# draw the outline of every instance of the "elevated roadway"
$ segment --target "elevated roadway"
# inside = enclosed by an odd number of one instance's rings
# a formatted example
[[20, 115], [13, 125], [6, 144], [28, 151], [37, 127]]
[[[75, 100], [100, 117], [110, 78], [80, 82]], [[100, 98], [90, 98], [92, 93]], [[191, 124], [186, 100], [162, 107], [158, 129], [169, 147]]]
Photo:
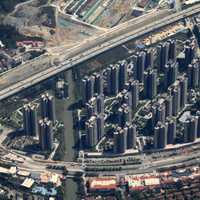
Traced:
[[0, 78], [0, 100], [4, 99], [22, 90], [40, 82], [49, 78], [63, 71], [71, 68], [76, 65], [93, 57], [108, 50], [120, 45], [131, 40], [142, 36], [155, 30], [174, 23], [183, 19], [200, 13], [200, 3], [180, 12], [174, 13], [169, 10], [165, 10], [155, 11], [135, 20], [131, 20], [111, 29], [107, 32], [100, 35], [87, 40], [80, 44], [61, 53], [59, 57], [62, 63], [58, 66], [52, 64], [52, 58], [47, 55], [43, 56], [43, 57], [19, 67], [12, 70], [8, 73], [3, 74]]

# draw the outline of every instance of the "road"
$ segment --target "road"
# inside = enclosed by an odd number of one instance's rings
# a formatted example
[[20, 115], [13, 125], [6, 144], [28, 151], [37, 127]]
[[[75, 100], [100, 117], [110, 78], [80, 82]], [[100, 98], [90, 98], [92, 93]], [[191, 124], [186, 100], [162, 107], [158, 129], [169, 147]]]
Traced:
[[[185, 155], [178, 155], [163, 159], [159, 160], [151, 161], [153, 160], [143, 160], [142, 164], [128, 165], [121, 165], [121, 170], [118, 172], [114, 171], [110, 171], [111, 166], [107, 168], [108, 169], [106, 172], [105, 168], [106, 169], [105, 165], [103, 170], [102, 171], [100, 170], [97, 172], [102, 175], [102, 176], [106, 174], [112, 175], [116, 175], [116, 173], [125, 174], [125, 175], [130, 174], [138, 174], [148, 172], [152, 172], [161, 168], [166, 168], [172, 166], [177, 166], [181, 164], [185, 164], [190, 163], [195, 161], [195, 165], [200, 159], [200, 152], [192, 152], [191, 154]], [[95, 172], [92, 170], [88, 170], [87, 173], [89, 174]]]
[[[78, 170], [78, 172], [81, 168], [80, 164], [75, 162], [56, 161], [50, 160], [52, 159], [46, 160], [36, 159], [20, 154], [13, 150], [8, 149], [2, 144], [5, 139], [10, 132], [11, 131], [13, 131], [10, 129], [5, 127], [3, 131], [0, 135], [0, 150], [6, 155], [8, 155], [8, 159], [10, 158], [11, 160], [15, 158], [13, 157], [16, 157], [17, 167], [20, 169], [27, 170], [31, 172], [37, 172], [39, 173], [47, 171], [47, 166], [51, 165], [56, 166], [65, 166], [70, 169], [73, 168]], [[21, 162], [18, 162], [19, 159], [21, 159]]]
[[[181, 164], [199, 161], [200, 160], [199, 143], [195, 144], [186, 148], [191, 150], [184, 153], [180, 149], [176, 155], [171, 156], [167, 156], [169, 152], [160, 152], [156, 153], [154, 152], [152, 156], [158, 155], [157, 159], [152, 158], [152, 157], [144, 155], [136, 155], [132, 158], [140, 158], [142, 162], [141, 164], [126, 164], [128, 165], [120, 164], [114, 164], [106, 166], [105, 163], [100, 164], [96, 163], [96, 164], [85, 163], [85, 165], [91, 169], [98, 167], [104, 167], [104, 172], [100, 170], [97, 172], [102, 175], [109, 173], [110, 174], [116, 175], [116, 171], [111, 172], [105, 170], [105, 168], [121, 167], [120, 174], [131, 174], [144, 173], [148, 171], [153, 171], [163, 167], [174, 166]], [[81, 165], [81, 163], [71, 162], [60, 161], [46, 160], [34, 159], [30, 157], [20, 154], [12, 150], [6, 149], [2, 144], [3, 140], [1, 140], [0, 145], [0, 150], [5, 152], [9, 157], [15, 157], [20, 158], [24, 162], [17, 162], [17, 167], [22, 170], [25, 170], [31, 172], [41, 173], [50, 170], [46, 168], [51, 165], [52, 166], [64, 166], [72, 173], [81, 171], [84, 172], [84, 170]], [[3, 139], [6, 134], [7, 136], [7, 128], [2, 135]], [[89, 174], [94, 172], [93, 169], [85, 172]], [[112, 158], [112, 160], [125, 158], [115, 157], [117, 158]], [[102, 158], [99, 160], [105, 160], [106, 163], [107, 158]], [[90, 160], [95, 160], [94, 158]]]
[[111, 29], [107, 32], [82, 42], [82, 43], [63, 52], [61, 52], [60, 59], [62, 64], [58, 66], [52, 65], [52, 58], [46, 54], [46, 58], [38, 59], [35, 62], [29, 63], [14, 69], [8, 73], [6, 73], [0, 77], [0, 100], [4, 99], [26, 88], [38, 83], [74, 66], [99, 54], [124, 43], [160, 28], [165, 26], [176, 22], [186, 17], [191, 16], [195, 14], [200, 13], [200, 5], [198, 4], [178, 13], [172, 13], [172, 11], [166, 10], [162, 10], [145, 15], [140, 18], [136, 20], [131, 20]]

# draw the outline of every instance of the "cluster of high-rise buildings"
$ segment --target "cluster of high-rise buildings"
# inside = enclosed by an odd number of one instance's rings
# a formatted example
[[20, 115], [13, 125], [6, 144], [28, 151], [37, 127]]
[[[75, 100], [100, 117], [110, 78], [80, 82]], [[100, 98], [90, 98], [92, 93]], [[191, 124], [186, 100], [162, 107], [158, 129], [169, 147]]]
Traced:
[[136, 138], [137, 134], [136, 125], [129, 122], [123, 127], [123, 128], [119, 126], [116, 129], [114, 133], [113, 140], [114, 138], [114, 147], [113, 149], [114, 153], [118, 154], [119, 153], [126, 153], [124, 152], [128, 149], [132, 149], [136, 148]]
[[[194, 40], [189, 40], [185, 42], [183, 54], [177, 58], [178, 62], [171, 62], [171, 60], [168, 61], [164, 68], [164, 86], [167, 96], [162, 106], [159, 105], [160, 109], [154, 111], [157, 124], [154, 128], [154, 148], [165, 148], [167, 144], [175, 144], [176, 134], [177, 132], [176, 127], [177, 119], [186, 107], [188, 100], [188, 93], [190, 89], [194, 90], [200, 87], [200, 62], [198, 57], [196, 57], [196, 49], [197, 45]], [[196, 114], [188, 116], [183, 120], [182, 120], [180, 124], [183, 128], [182, 129], [182, 140], [184, 143], [193, 142], [199, 137], [199, 133], [200, 129], [198, 127], [200, 126], [198, 112]]]
[[[115, 105], [111, 112], [115, 119], [113, 134], [113, 140], [114, 146], [113, 151], [116, 153], [124, 153], [127, 149], [136, 148], [136, 139], [138, 135], [137, 124], [135, 120], [135, 115], [140, 104], [140, 100], [150, 101], [150, 110], [149, 108], [150, 119], [149, 136], [153, 136], [153, 144], [154, 148], [165, 148], [167, 144], [175, 144], [177, 133], [177, 123], [180, 116], [186, 108], [188, 101], [188, 93], [190, 89], [197, 89], [200, 85], [200, 59], [196, 55], [197, 43], [195, 39], [191, 39], [184, 42], [184, 50], [177, 56], [177, 45], [175, 40], [170, 40], [158, 45], [156, 49], [143, 50], [130, 57], [134, 67], [130, 70], [127, 69], [129, 64], [126, 60], [121, 61], [116, 64], [108, 66], [103, 72], [93, 74], [82, 79], [82, 83], [81, 92], [83, 105], [87, 111], [87, 119], [85, 123], [87, 140], [88, 147], [95, 146], [105, 133], [105, 108], [107, 99], [114, 98], [111, 104]], [[200, 125], [199, 115], [198, 114], [189, 116], [183, 123], [182, 138], [183, 143], [192, 142], [199, 137]]]
[[105, 120], [104, 111], [104, 97], [103, 88], [104, 90], [103, 82], [104, 84], [103, 78], [103, 74], [101, 73], [96, 73], [89, 77], [85, 77], [82, 81], [82, 96], [83, 104], [85, 105], [87, 116], [87, 120], [85, 123], [87, 144], [90, 148], [91, 147], [95, 146], [99, 140], [103, 137], [105, 131], [104, 130], [104, 118]]
[[40, 114], [41, 116], [39, 121], [38, 118], [38, 106], [35, 104], [30, 103], [23, 106], [23, 126], [25, 135], [29, 136], [38, 137], [39, 137], [39, 143], [42, 150], [52, 150], [53, 146], [53, 125], [55, 122], [55, 98], [47, 93], [41, 95], [40, 104]]

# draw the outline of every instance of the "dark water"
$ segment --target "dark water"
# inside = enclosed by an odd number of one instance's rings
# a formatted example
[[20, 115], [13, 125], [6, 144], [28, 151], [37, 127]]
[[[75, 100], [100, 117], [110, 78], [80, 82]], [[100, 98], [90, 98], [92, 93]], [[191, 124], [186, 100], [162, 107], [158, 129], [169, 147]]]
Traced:
[[73, 180], [71, 179], [67, 179], [65, 183], [64, 194], [64, 200], [76, 200], [77, 198], [76, 192], [78, 191], [78, 187], [77, 183]]
[[[75, 101], [75, 89], [74, 82], [72, 79], [72, 73], [73, 72], [69, 71], [65, 74], [67, 80], [69, 84], [69, 98], [64, 100], [56, 100], [57, 118], [64, 123], [64, 135], [62, 139], [63, 143], [63, 146], [61, 154], [62, 159], [66, 161], [72, 161], [75, 159], [76, 151], [74, 148], [75, 142], [74, 132], [73, 127], [73, 119], [72, 112], [73, 112], [70, 108], [70, 107]], [[65, 183], [64, 194], [64, 200], [74, 200], [78, 199], [76, 194], [78, 190], [78, 186], [76, 182], [75, 182], [71, 179], [67, 179]]]

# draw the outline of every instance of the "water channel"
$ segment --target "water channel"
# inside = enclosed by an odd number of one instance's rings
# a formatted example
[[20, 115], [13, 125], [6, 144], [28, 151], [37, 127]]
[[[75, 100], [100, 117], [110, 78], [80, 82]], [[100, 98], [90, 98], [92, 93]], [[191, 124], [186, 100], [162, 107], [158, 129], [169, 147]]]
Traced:
[[[63, 146], [61, 154], [61, 158], [66, 161], [72, 161], [75, 159], [76, 155], [76, 151], [74, 148], [75, 143], [75, 139], [73, 127], [73, 112], [71, 108], [71, 106], [75, 101], [76, 100], [75, 93], [75, 83], [73, 80], [72, 75], [72, 71], [70, 70], [65, 74], [66, 78], [69, 84], [69, 98], [64, 100], [56, 99], [56, 108], [57, 118], [58, 120], [63, 122], [64, 124], [64, 132], [61, 143], [63, 142], [62, 146]], [[66, 179], [64, 191], [64, 200], [74, 200], [78, 199], [77, 195], [78, 187], [77, 183], [74, 180], [70, 179]]]

